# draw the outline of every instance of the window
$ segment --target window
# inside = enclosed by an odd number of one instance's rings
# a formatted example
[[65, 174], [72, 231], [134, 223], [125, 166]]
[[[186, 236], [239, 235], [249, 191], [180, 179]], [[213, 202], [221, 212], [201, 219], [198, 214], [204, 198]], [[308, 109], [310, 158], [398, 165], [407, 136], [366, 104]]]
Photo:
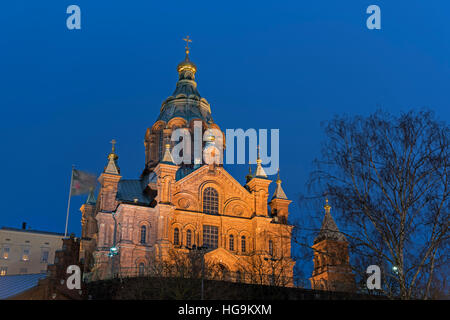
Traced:
[[141, 226], [140, 235], [140, 242], [141, 244], [145, 244], [146, 242], [146, 226]]
[[203, 211], [204, 213], [213, 214], [218, 214], [218, 192], [213, 188], [209, 187], [204, 190], [203, 197]]
[[244, 254], [246, 251], [246, 238], [247, 237], [243, 236], [241, 238], [241, 250]]
[[0, 276], [5, 276], [7, 273], [7, 267], [0, 267]]
[[192, 241], [192, 234], [191, 230], [187, 230], [186, 237], [186, 243], [187, 247], [191, 247]]
[[273, 241], [271, 240], [269, 240], [268, 245], [269, 251], [269, 255], [273, 256]]
[[234, 237], [235, 236], [231, 235], [229, 237], [229, 249], [230, 251], [234, 251]]
[[173, 241], [174, 245], [180, 245], [179, 236], [179, 230], [180, 229], [176, 228], [174, 230], [174, 237]]
[[139, 266], [139, 276], [143, 276], [145, 273], [145, 265], [144, 263], [140, 263]]
[[218, 227], [215, 226], [205, 225], [203, 227], [203, 245], [207, 247], [207, 248], [214, 249], [218, 247]]
[[23, 249], [22, 260], [24, 261], [28, 261], [29, 259], [30, 250], [29, 248], [25, 248]]
[[42, 252], [41, 258], [41, 262], [46, 263], [48, 263], [48, 259], [49, 253], [48, 249], [43, 249]]
[[9, 255], [10, 249], [9, 247], [3, 247], [2, 258], [4, 259], [8, 259]]

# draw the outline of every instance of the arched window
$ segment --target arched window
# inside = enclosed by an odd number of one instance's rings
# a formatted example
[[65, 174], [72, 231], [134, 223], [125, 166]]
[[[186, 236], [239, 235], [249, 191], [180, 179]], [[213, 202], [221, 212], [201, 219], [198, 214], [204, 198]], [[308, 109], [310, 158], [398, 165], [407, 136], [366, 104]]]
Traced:
[[269, 255], [273, 256], [273, 241], [271, 240], [270, 239], [268, 243]]
[[140, 235], [140, 242], [141, 244], [145, 244], [146, 242], [146, 235], [147, 231], [146, 226], [141, 226]]
[[234, 251], [234, 237], [235, 236], [231, 235], [229, 237], [229, 249], [230, 251]]
[[204, 190], [203, 197], [203, 211], [204, 213], [213, 214], [218, 214], [218, 193], [214, 188], [210, 187], [209, 187]]
[[246, 251], [246, 238], [247, 237], [243, 236], [241, 238], [241, 252], [245, 253]]
[[174, 234], [173, 241], [174, 245], [178, 245], [180, 244], [179, 237], [179, 229], [177, 228], [174, 229]]
[[186, 246], [190, 248], [192, 244], [192, 233], [190, 229], [188, 231], [187, 229], [186, 238]]
[[144, 276], [145, 272], [145, 265], [144, 263], [140, 263], [139, 266], [139, 276]]

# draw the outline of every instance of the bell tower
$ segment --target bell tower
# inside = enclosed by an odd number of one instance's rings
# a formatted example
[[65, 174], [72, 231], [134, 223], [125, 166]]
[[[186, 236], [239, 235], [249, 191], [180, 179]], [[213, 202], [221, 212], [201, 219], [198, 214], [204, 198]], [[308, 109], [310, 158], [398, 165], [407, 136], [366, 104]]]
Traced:
[[338, 291], [355, 292], [355, 282], [349, 261], [348, 244], [346, 237], [339, 230], [335, 222], [330, 213], [331, 207], [326, 198], [326, 203], [324, 207], [325, 211], [325, 216], [323, 220], [321, 230], [315, 239], [312, 247], [314, 251], [314, 270], [310, 279], [311, 283], [311, 288], [317, 290]]

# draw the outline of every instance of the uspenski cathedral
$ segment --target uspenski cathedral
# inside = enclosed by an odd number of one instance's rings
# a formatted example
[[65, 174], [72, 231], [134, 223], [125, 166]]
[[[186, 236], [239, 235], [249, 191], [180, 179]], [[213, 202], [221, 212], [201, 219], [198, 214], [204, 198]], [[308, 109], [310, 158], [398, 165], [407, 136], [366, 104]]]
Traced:
[[[184, 128], [193, 136], [194, 124], [201, 122], [202, 132], [209, 129], [220, 130], [219, 124], [214, 123], [209, 102], [199, 94], [195, 77], [198, 68], [189, 58], [189, 38], [187, 42], [185, 59], [177, 65], [178, 77], [175, 90], [162, 104], [158, 118], [145, 132], [145, 163], [141, 176], [134, 179], [123, 179], [114, 143], [103, 171], [98, 178], [100, 185], [97, 200], [92, 191], [82, 208], [82, 234], [80, 254], [85, 273], [96, 279], [104, 279], [116, 273], [134, 275], [150, 274], [161, 264], [176, 264], [175, 260], [196, 250], [201, 251], [204, 264], [214, 268], [228, 281], [254, 282], [256, 278], [263, 283], [289, 286], [293, 285], [293, 268], [295, 263], [291, 257], [291, 234], [293, 226], [288, 223], [290, 201], [285, 193], [278, 174], [274, 193], [269, 195], [269, 186], [272, 182], [267, 176], [258, 157], [256, 168], [245, 177], [245, 183], [241, 184], [219, 164], [202, 164], [196, 159], [192, 159], [192, 164], [175, 164], [171, 152], [173, 145], [171, 135], [174, 130]], [[312, 289], [341, 290], [351, 290], [354, 282], [349, 263], [346, 238], [339, 231], [330, 213], [330, 207], [327, 201], [322, 228], [314, 242], [314, 270], [311, 279]], [[212, 140], [205, 143], [223, 143], [224, 139]]]

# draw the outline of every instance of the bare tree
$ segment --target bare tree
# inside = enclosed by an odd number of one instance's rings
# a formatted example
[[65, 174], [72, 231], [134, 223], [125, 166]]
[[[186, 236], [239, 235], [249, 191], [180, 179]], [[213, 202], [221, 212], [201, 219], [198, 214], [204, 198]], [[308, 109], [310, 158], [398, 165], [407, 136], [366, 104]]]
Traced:
[[[345, 232], [355, 255], [365, 264], [379, 264], [383, 272], [383, 289], [386, 294], [404, 299], [432, 297], [431, 289], [436, 288], [436, 281], [447, 278], [436, 274], [436, 270], [445, 270], [444, 266], [448, 266], [449, 224], [449, 160], [449, 135], [450, 129], [448, 124], [437, 121], [433, 113], [426, 111], [413, 111], [396, 116], [380, 111], [367, 117], [336, 117], [327, 123], [325, 128], [326, 136], [321, 158], [315, 161], [315, 168], [311, 175], [309, 183], [310, 190], [316, 192], [326, 192], [331, 199], [336, 212], [340, 212], [339, 223], [345, 225]], [[362, 274], [366, 270], [359, 270]]]

